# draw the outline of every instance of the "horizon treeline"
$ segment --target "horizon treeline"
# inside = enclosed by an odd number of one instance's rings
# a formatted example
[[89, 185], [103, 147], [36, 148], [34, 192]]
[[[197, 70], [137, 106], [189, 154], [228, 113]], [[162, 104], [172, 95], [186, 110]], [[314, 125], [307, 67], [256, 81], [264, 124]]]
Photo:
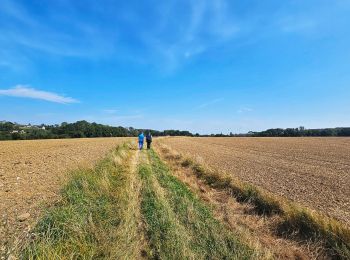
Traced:
[[172, 130], [167, 130], [161, 131], [149, 129], [136, 129], [132, 127], [116, 127], [94, 123], [90, 123], [84, 120], [73, 123], [64, 122], [60, 124], [50, 125], [43, 124], [39, 125], [25, 125], [4, 121], [0, 121], [0, 140], [20, 140], [43, 139], [83, 138], [102, 137], [135, 137], [141, 132], [145, 133], [149, 132], [154, 136], [187, 136], [226, 137], [303, 137], [350, 136], [350, 127], [327, 128], [321, 129], [305, 129], [304, 127], [294, 128], [288, 128], [284, 129], [280, 128], [269, 129], [261, 132], [250, 132], [243, 134], [212, 134], [206, 135], [194, 134], [188, 131]]
[[120, 126], [116, 127], [94, 123], [90, 123], [84, 120], [73, 123], [64, 122], [60, 124], [50, 125], [43, 124], [39, 125], [25, 125], [4, 121], [0, 121], [0, 140], [20, 140], [43, 139], [52, 139], [75, 138], [109, 137], [135, 137], [141, 132], [145, 133], [149, 132], [154, 136], [193, 136], [193, 134], [188, 131], [170, 130], [159, 131], [150, 129], [137, 129], [130, 127], [122, 127]]
[[258, 132], [250, 132], [247, 134], [251, 136], [262, 137], [320, 137], [343, 136], [350, 136], [350, 127], [325, 128], [323, 129], [305, 129], [304, 127], [300, 127], [298, 128], [288, 128], [284, 129], [280, 128], [270, 129], [264, 131]]
[[330, 128], [310, 129], [306, 129], [302, 126], [297, 128], [275, 128], [269, 129], [262, 131], [250, 131], [246, 133], [235, 134], [231, 133], [227, 135], [225, 134], [220, 134], [200, 135], [207, 137], [228, 137], [226, 136], [235, 137], [343, 137], [350, 136], [350, 127], [340, 127]]

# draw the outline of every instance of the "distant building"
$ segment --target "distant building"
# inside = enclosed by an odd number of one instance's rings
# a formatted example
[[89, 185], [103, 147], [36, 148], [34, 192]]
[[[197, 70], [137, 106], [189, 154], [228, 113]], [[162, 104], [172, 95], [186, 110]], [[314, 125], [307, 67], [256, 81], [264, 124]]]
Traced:
[[9, 133], [13, 134], [16, 133], [23, 134], [27, 133], [23, 130], [13, 130]]

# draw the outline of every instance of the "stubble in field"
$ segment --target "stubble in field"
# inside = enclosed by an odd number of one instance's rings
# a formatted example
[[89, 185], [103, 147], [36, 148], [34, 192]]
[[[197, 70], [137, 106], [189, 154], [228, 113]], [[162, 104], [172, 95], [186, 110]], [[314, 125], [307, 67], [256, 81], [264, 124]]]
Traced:
[[350, 138], [164, 138], [163, 142], [179, 152], [200, 160], [211, 167], [233, 174], [242, 180], [260, 187], [273, 193], [299, 203], [309, 208], [318, 210], [325, 214], [335, 218], [350, 226]]

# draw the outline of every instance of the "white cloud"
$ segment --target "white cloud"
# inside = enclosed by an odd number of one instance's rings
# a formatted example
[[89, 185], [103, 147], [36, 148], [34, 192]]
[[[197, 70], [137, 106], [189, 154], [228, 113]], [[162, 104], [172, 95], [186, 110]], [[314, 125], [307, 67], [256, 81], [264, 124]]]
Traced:
[[196, 107], [198, 109], [202, 109], [215, 104], [220, 102], [224, 100], [223, 98], [217, 98], [215, 99], [214, 99], [205, 103], [202, 104]]
[[75, 99], [70, 97], [66, 97], [52, 92], [50, 92], [39, 90], [34, 89], [24, 85], [18, 85], [13, 88], [0, 90], [0, 96], [9, 96], [16, 97], [29, 98], [43, 100], [51, 102], [59, 103], [63, 104], [74, 103], [78, 103], [79, 101]]

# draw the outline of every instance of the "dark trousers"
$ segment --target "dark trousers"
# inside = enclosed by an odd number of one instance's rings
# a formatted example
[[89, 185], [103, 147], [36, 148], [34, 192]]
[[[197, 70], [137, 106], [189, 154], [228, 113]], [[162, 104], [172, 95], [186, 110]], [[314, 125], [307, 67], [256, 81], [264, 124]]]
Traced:
[[151, 142], [149, 141], [147, 141], [147, 149], [150, 149], [151, 147]]

